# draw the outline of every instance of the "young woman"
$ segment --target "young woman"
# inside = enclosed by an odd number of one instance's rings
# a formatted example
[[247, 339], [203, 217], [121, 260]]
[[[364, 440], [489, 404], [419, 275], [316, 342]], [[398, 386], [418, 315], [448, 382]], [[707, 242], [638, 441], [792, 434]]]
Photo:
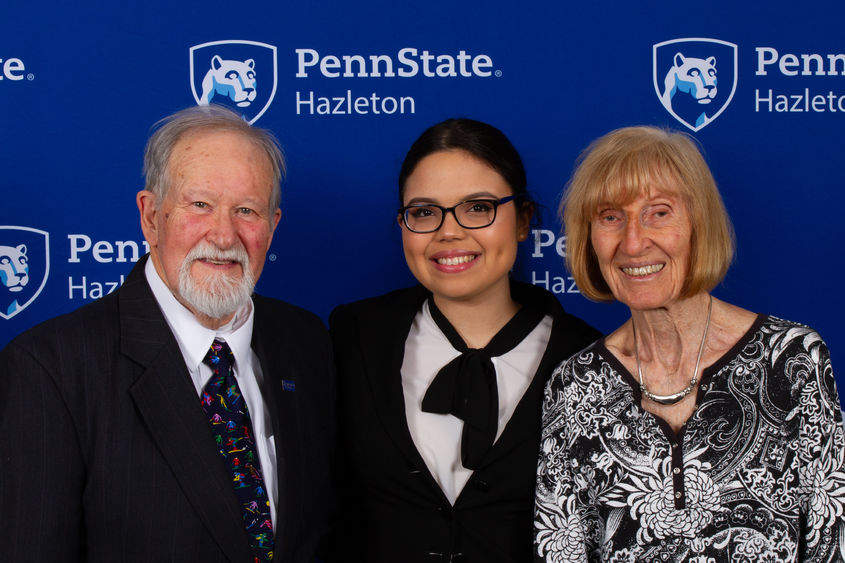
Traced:
[[531, 562], [533, 503], [543, 387], [553, 367], [600, 336], [592, 327], [565, 312], [551, 292], [511, 280], [508, 274], [516, 259], [518, 242], [527, 238], [534, 207], [527, 194], [525, 171], [517, 151], [500, 131], [486, 123], [465, 119], [451, 119], [427, 129], [409, 150], [399, 175], [399, 219], [406, 262], [421, 285], [337, 308], [330, 319], [337, 367], [342, 466], [343, 515], [335, 548], [340, 560], [376, 562]]

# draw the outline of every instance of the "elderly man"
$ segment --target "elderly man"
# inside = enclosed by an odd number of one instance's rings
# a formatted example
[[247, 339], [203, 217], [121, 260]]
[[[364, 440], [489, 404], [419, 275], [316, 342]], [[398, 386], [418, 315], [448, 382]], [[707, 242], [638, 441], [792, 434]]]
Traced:
[[143, 230], [151, 252], [135, 266], [120, 290], [72, 313], [47, 322], [17, 337], [0, 355], [0, 561], [203, 562], [310, 562], [327, 527], [331, 498], [329, 472], [333, 440], [333, 377], [329, 340], [320, 320], [291, 305], [252, 294], [281, 214], [278, 208], [283, 159], [271, 133], [250, 127], [238, 115], [218, 106], [191, 108], [167, 118], [149, 140], [145, 155], [146, 188], [136, 196]]

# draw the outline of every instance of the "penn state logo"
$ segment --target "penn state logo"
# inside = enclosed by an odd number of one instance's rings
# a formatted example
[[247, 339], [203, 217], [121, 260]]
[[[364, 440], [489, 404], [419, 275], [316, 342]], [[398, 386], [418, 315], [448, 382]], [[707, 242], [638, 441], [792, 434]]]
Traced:
[[9, 319], [19, 313], [34, 301], [45, 287], [49, 271], [49, 234], [44, 231], [27, 227], [13, 226], [0, 226], [0, 318]]
[[665, 109], [680, 122], [693, 131], [698, 131], [716, 119], [728, 106], [735, 93], [737, 81], [737, 46], [730, 42], [706, 38], [681, 38], [667, 41], [653, 45], [653, 80], [656, 93]]
[[194, 98], [198, 105], [207, 105], [211, 103], [227, 106], [243, 115], [244, 119], [251, 124], [258, 120], [269, 107], [275, 96], [277, 85], [277, 50], [275, 46], [259, 42], [240, 40], [227, 40], [204, 43], [190, 48], [190, 64], [191, 86]]

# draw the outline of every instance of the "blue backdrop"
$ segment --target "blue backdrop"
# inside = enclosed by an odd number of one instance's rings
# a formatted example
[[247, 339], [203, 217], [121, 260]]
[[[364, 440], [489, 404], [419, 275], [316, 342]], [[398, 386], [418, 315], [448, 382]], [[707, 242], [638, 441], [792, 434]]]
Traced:
[[[133, 196], [142, 185], [141, 154], [152, 124], [164, 115], [206, 99], [235, 106], [239, 81], [255, 73], [255, 97], [239, 107], [247, 118], [277, 133], [288, 157], [289, 173], [283, 188], [282, 217], [258, 291], [299, 304], [325, 317], [335, 305], [413, 283], [403, 260], [395, 212], [397, 201], [395, 180], [404, 153], [423, 128], [450, 116], [466, 116], [490, 122], [506, 132], [524, 157], [532, 193], [546, 206], [542, 221], [522, 248], [514, 276], [553, 288], [566, 308], [608, 332], [627, 318], [624, 306], [593, 304], [579, 295], [563, 265], [564, 242], [553, 210], [578, 154], [593, 138], [622, 125], [653, 124], [686, 130], [701, 141], [737, 230], [738, 250], [735, 264], [715, 295], [746, 308], [810, 324], [828, 341], [836, 365], [845, 346], [839, 283], [842, 278], [842, 146], [845, 117], [845, 46], [841, 29], [845, 3], [796, 4], [785, 0], [746, 5], [717, 1], [702, 5], [664, 2], [540, 3], [431, 1], [398, 5], [393, 2], [170, 2], [151, 0], [97, 5], [56, 2], [6, 3], [0, 21], [0, 108], [2, 199], [0, 210], [0, 262], [26, 253], [29, 266], [27, 286], [16, 286], [10, 264], [0, 264], [0, 346], [34, 323], [73, 309], [116, 288], [144, 248]], [[675, 65], [699, 70], [698, 79], [675, 81], [667, 96], [665, 79]], [[712, 102], [701, 105], [693, 95], [704, 91], [714, 71], [718, 82]]]

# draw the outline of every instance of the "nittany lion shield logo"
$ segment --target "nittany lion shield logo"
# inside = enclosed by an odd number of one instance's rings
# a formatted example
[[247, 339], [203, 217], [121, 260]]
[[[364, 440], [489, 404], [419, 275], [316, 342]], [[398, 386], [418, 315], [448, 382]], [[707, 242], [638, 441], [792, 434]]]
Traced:
[[737, 45], [724, 41], [705, 38], [681, 38], [653, 45], [653, 81], [658, 98], [669, 113], [691, 130], [698, 131], [718, 117], [730, 103], [736, 90], [737, 78]]
[[0, 288], [0, 318], [10, 319], [24, 309], [36, 299], [45, 286], [49, 272], [49, 234], [44, 231], [27, 227], [0, 225]]
[[277, 50], [275, 46], [259, 42], [240, 40], [226, 40], [206, 43], [190, 47], [190, 64], [191, 86], [194, 98], [198, 105], [207, 105], [211, 103], [224, 105], [242, 114], [245, 120], [252, 124], [261, 117], [273, 101], [277, 86]]

